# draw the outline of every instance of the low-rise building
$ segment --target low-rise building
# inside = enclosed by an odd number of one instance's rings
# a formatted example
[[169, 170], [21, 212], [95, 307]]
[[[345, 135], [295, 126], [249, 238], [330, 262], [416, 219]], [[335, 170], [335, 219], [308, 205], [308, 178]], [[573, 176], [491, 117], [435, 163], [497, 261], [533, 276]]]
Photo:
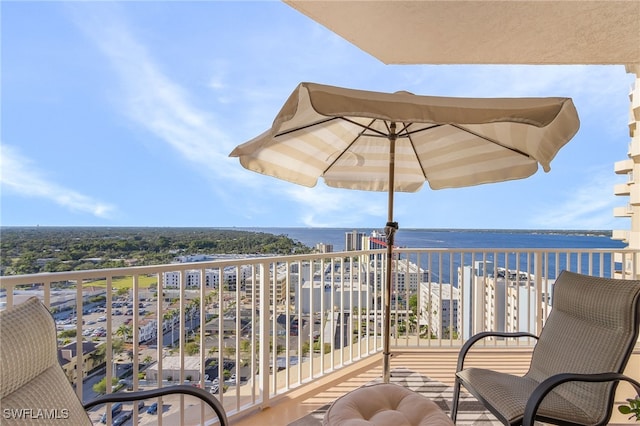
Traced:
[[[78, 365], [77, 348], [77, 344], [75, 341], [64, 346], [58, 348], [58, 360], [70, 382], [75, 383], [78, 378], [77, 363]], [[102, 344], [89, 341], [82, 341], [82, 360], [83, 370], [81, 376], [83, 378], [87, 377], [89, 372], [104, 362], [104, 359], [100, 359], [95, 356], [98, 346]]]
[[200, 356], [184, 356], [184, 364], [182, 364], [181, 356], [167, 356], [162, 359], [162, 377], [158, 378], [158, 367], [157, 363], [152, 365], [145, 370], [146, 374], [146, 379], [152, 381], [163, 380], [179, 382], [181, 374], [183, 371], [185, 379], [192, 381], [200, 381]]

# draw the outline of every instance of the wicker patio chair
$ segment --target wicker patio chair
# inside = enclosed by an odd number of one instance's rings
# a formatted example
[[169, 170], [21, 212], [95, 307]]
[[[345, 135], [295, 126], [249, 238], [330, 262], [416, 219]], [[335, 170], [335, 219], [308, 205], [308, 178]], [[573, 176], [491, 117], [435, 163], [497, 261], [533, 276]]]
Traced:
[[[563, 271], [557, 279], [553, 288], [552, 309], [539, 336], [526, 333], [484, 332], [474, 336], [465, 343], [459, 354], [451, 417], [456, 419], [461, 384], [505, 425], [532, 424], [534, 420], [554, 424], [583, 425], [602, 425], [607, 423], [612, 413], [616, 386], [620, 380], [628, 381], [640, 395], [640, 382], [622, 375], [638, 338], [640, 323], [640, 281], [600, 278]], [[510, 337], [532, 337], [537, 339], [528, 372], [523, 377], [477, 368], [464, 368], [465, 356], [474, 344], [489, 336]]]
[[68, 380], [58, 360], [56, 327], [52, 316], [48, 310], [37, 298], [33, 297], [20, 304], [0, 312], [0, 412], [2, 425], [20, 424], [79, 425], [88, 426], [92, 424], [86, 410], [105, 403], [138, 401], [176, 393], [197, 397], [206, 403], [216, 414], [221, 425], [227, 425], [228, 421], [222, 405], [214, 396], [202, 389], [187, 385], [178, 385], [150, 390], [133, 392], [120, 392], [103, 395], [83, 405]]

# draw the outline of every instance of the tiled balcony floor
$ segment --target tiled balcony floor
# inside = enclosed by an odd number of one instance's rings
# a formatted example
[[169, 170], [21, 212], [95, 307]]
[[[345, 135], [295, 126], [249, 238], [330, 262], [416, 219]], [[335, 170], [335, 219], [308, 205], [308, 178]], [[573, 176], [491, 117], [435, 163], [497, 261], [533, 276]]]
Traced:
[[[314, 384], [307, 385], [272, 403], [270, 407], [254, 414], [231, 420], [233, 426], [285, 425], [329, 403], [348, 392], [364, 384], [382, 376], [382, 356], [375, 356], [359, 362], [327, 377], [317, 380]], [[405, 350], [401, 352], [394, 352], [391, 363], [391, 369], [403, 367], [452, 386], [459, 348], [442, 349]], [[524, 374], [527, 370], [531, 354], [531, 348], [497, 349], [488, 348], [478, 350], [468, 358], [467, 365], [481, 366], [515, 374]]]

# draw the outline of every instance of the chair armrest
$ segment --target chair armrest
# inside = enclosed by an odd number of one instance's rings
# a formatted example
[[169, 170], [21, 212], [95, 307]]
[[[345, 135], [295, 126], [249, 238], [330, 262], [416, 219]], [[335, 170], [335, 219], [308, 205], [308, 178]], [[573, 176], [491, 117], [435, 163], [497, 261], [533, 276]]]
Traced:
[[83, 404], [85, 411], [99, 405], [116, 402], [130, 402], [152, 398], [172, 394], [182, 394], [194, 396], [200, 399], [212, 408], [218, 417], [221, 425], [225, 426], [229, 425], [225, 410], [219, 400], [207, 391], [190, 385], [176, 385], [172, 386], [133, 392], [113, 393], [101, 395], [90, 401]]
[[462, 347], [459, 353], [458, 357], [457, 368], [456, 372], [460, 372], [463, 368], [464, 360], [468, 351], [469, 351], [474, 344], [483, 339], [489, 337], [528, 337], [538, 339], [538, 336], [531, 333], [525, 332], [509, 332], [489, 331], [481, 332], [474, 335], [469, 338]]
[[551, 376], [539, 384], [529, 398], [525, 408], [522, 426], [533, 426], [537, 410], [545, 396], [560, 384], [571, 381], [596, 382], [623, 381], [628, 381], [635, 389], [640, 396], [640, 383], [632, 378], [619, 373], [606, 373], [588, 374], [566, 373], [562, 373]]

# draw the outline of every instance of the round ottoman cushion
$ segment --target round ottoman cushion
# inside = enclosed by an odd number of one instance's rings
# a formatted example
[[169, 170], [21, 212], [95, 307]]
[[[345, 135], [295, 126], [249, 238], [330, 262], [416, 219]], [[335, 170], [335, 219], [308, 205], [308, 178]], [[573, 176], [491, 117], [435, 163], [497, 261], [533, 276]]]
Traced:
[[453, 422], [434, 402], [425, 397], [402, 386], [394, 384], [376, 384], [362, 387], [350, 392], [334, 401], [324, 416], [323, 425], [328, 426], [364, 426], [368, 425], [383, 426], [412, 426], [435, 425], [452, 426]]

